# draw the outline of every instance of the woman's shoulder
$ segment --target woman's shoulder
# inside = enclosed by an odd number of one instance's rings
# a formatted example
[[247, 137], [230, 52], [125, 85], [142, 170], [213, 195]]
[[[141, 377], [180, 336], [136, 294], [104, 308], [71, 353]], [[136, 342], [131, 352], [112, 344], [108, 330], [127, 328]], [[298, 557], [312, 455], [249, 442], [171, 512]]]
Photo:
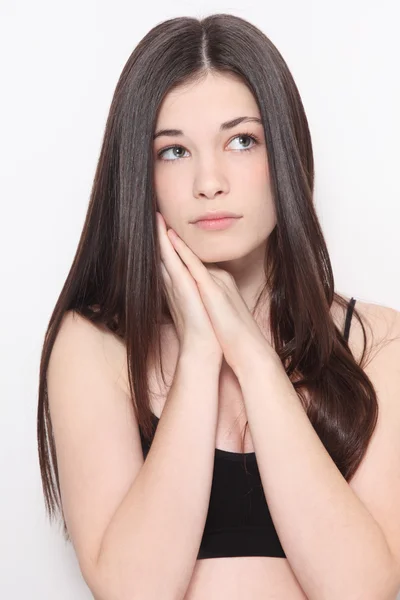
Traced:
[[[400, 312], [395, 309], [382, 304], [367, 302], [355, 297], [354, 311], [358, 312], [364, 326], [366, 341], [366, 353], [373, 353], [398, 336], [400, 337]], [[75, 319], [82, 329], [92, 330], [102, 345], [106, 359], [114, 373], [115, 378], [125, 391], [129, 394], [129, 386], [127, 368], [127, 355], [125, 342], [114, 333], [104, 328], [99, 328], [84, 317], [76, 313], [72, 316], [72, 311], [68, 311], [67, 319]], [[363, 328], [353, 311], [350, 326], [348, 345], [358, 363], [360, 361], [364, 348], [364, 335]], [[331, 315], [338, 329], [343, 333], [348, 308], [351, 298], [341, 294], [347, 304], [343, 306], [335, 301], [331, 308]], [[167, 346], [171, 346], [171, 333], [169, 327], [162, 327], [162, 337], [168, 336], [168, 342]]]
[[59, 336], [69, 336], [79, 343], [84, 339], [89, 340], [100, 349], [104, 359], [104, 364], [107, 365], [107, 369], [114, 380], [126, 392], [129, 390], [127, 372], [127, 358], [126, 345], [124, 341], [112, 331], [105, 327], [92, 321], [87, 317], [72, 309], [65, 312], [61, 323]]
[[[364, 301], [355, 296], [354, 310], [351, 317], [348, 344], [358, 363], [362, 355], [364, 347], [364, 329], [365, 333], [366, 352], [373, 352], [375, 348], [377, 350], [394, 336], [399, 335], [400, 319], [400, 312], [386, 305]], [[344, 331], [346, 318], [351, 298], [342, 294], [341, 296], [346, 302], [345, 307], [335, 301], [332, 305], [331, 310], [332, 317], [339, 330], [343, 333]], [[357, 312], [363, 324], [361, 324], [355, 312]]]

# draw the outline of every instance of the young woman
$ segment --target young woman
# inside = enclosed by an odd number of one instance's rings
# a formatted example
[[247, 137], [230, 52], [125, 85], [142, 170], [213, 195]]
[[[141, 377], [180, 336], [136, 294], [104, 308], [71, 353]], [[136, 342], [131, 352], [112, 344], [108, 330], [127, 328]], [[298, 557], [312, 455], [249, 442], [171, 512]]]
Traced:
[[159, 24], [136, 46], [118, 81], [108, 118], [85, 225], [73, 264], [49, 323], [41, 361], [38, 418], [39, 456], [47, 511], [61, 513], [65, 536], [74, 546], [83, 576], [97, 600], [187, 599], [317, 600], [335, 598], [394, 599], [400, 587], [400, 319], [397, 310], [348, 298], [336, 292], [331, 264], [313, 201], [313, 155], [309, 129], [300, 96], [285, 61], [270, 40], [252, 24], [235, 16], [220, 14], [201, 19], [175, 18]]

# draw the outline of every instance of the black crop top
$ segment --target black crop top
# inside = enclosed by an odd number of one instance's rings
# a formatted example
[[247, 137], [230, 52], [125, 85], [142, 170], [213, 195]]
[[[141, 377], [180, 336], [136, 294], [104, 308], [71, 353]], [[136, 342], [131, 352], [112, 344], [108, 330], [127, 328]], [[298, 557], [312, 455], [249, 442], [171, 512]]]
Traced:
[[[255, 452], [247, 453], [235, 453], [216, 448], [215, 453], [213, 477], [208, 512], [197, 559], [221, 557], [250, 556], [258, 556], [286, 558], [268, 508], [257, 464]], [[353, 308], [356, 300], [352, 297], [348, 306], [343, 337], [348, 341]], [[140, 431], [144, 458], [146, 457], [152, 442], [147, 445]], [[153, 419], [156, 428], [159, 420], [154, 414]], [[244, 456], [246, 460], [246, 470], [244, 463]]]

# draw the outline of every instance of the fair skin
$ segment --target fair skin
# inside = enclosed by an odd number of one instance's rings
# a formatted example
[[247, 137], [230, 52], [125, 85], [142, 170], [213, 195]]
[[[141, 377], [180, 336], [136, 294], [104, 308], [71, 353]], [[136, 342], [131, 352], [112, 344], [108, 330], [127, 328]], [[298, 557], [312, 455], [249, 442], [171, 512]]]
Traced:
[[[240, 117], [262, 118], [255, 99], [245, 84], [232, 75], [208, 74], [204, 80], [169, 92], [161, 105], [155, 130], [180, 129], [184, 134], [157, 136], [154, 141], [154, 183], [159, 210], [168, 226], [175, 230], [185, 243], [203, 263], [213, 263], [232, 274], [240, 293], [249, 309], [253, 307], [258, 293], [265, 281], [263, 264], [267, 239], [276, 225], [276, 214], [269, 183], [268, 160], [263, 125], [256, 122], [243, 122], [221, 132], [220, 127], [222, 123]], [[242, 216], [232, 227], [219, 231], [205, 231], [191, 223], [194, 219], [209, 210], [230, 210]], [[249, 136], [254, 135], [257, 139], [256, 143]]]
[[[309, 419], [280, 360], [260, 333], [242, 300], [249, 306], [263, 276], [262, 259], [268, 237], [275, 225], [273, 202], [270, 194], [265, 145], [250, 152], [230, 150], [235, 133], [226, 139], [216, 131], [223, 120], [247, 114], [254, 105], [239, 82], [212, 77], [167, 99], [168, 118], [160, 116], [161, 127], [181, 127], [186, 134], [166, 143], [182, 146], [177, 149], [179, 158], [170, 150], [166, 153], [176, 165], [160, 160], [156, 162], [156, 191], [160, 210], [165, 221], [178, 235], [170, 237], [176, 251], [197, 283], [225, 357], [238, 381], [253, 443], [261, 480], [270, 513], [285, 552], [291, 573], [280, 571], [281, 563], [274, 557], [235, 557], [235, 566], [229, 557], [214, 563], [205, 561], [193, 573], [194, 585], [187, 596], [191, 600], [210, 596], [205, 590], [212, 582], [229, 581], [243, 564], [248, 567], [243, 581], [257, 581], [257, 597], [307, 598], [311, 600], [344, 598], [393, 599], [399, 588], [398, 504], [393, 486], [398, 479], [398, 463], [393, 458], [398, 447], [399, 398], [399, 344], [388, 345], [382, 357], [374, 358], [365, 371], [379, 398], [380, 419], [364, 459], [350, 483], [343, 476]], [[243, 214], [243, 219], [222, 234], [195, 229], [189, 222], [210, 208], [224, 208]], [[173, 249], [167, 243], [167, 232], [160, 225], [159, 234], [162, 241], [162, 259], [174, 285], [178, 286], [185, 271], [179, 271]], [[263, 576], [256, 579], [249, 569], [262, 563], [266, 564]], [[400, 339], [399, 316], [392, 312], [394, 338]], [[227, 578], [221, 579], [218, 567], [231, 564]], [[223, 271], [215, 276], [204, 263], [214, 263]], [[226, 405], [231, 416], [234, 411], [230, 397]], [[226, 115], [233, 106], [240, 113]], [[236, 587], [234, 596], [242, 596]], [[222, 596], [219, 589], [213, 598]], [[374, 334], [383, 332], [373, 327]]]

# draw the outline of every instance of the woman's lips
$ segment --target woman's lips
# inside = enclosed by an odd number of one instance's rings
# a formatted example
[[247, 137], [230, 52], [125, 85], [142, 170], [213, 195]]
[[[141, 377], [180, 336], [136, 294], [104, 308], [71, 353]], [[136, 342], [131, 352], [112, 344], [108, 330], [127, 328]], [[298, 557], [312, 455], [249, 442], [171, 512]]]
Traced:
[[242, 217], [227, 217], [229, 218], [210, 219], [204, 220], [200, 220], [194, 223], [194, 224], [202, 229], [207, 230], [221, 230], [226, 229], [240, 219]]

